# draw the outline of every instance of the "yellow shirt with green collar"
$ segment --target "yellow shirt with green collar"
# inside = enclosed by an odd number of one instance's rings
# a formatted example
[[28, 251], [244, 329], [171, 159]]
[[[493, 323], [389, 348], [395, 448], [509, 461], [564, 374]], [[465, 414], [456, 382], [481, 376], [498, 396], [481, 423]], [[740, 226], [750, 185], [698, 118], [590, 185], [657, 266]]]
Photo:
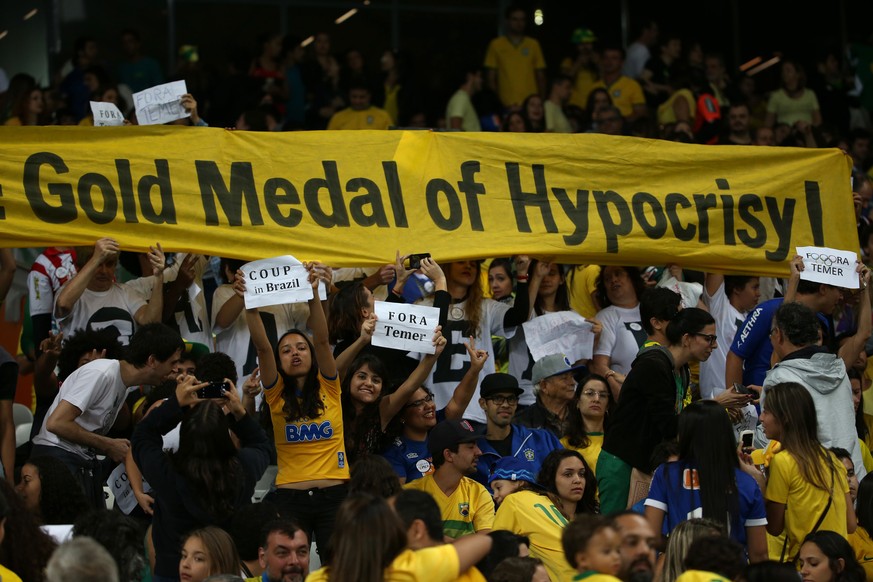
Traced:
[[351, 108], [347, 108], [336, 113], [331, 117], [327, 129], [330, 130], [384, 130], [389, 128], [393, 124], [389, 114], [385, 110], [371, 105], [369, 108], [362, 110], [355, 110]]
[[590, 582], [621, 582], [620, 579], [614, 576], [597, 572], [597, 571], [590, 570], [578, 574], [572, 578], [573, 582], [581, 581]]
[[518, 44], [514, 44], [505, 36], [500, 36], [491, 41], [487, 50], [484, 67], [497, 70], [498, 86], [498, 95], [504, 106], [520, 105], [529, 95], [537, 94], [539, 90], [536, 79], [536, 71], [545, 69], [546, 65], [540, 45], [537, 40], [526, 36]]
[[731, 582], [731, 580], [716, 573], [699, 570], [687, 570], [680, 575], [676, 580], [676, 582]]
[[857, 560], [864, 570], [866, 575], [866, 580], [873, 580], [873, 540], [868, 532], [862, 527], [858, 526], [856, 530], [848, 536], [849, 543], [854, 551]]
[[485, 487], [476, 481], [467, 477], [462, 477], [458, 486], [448, 497], [434, 480], [434, 474], [429, 474], [421, 478], [406, 484], [403, 488], [423, 491], [430, 494], [436, 501], [440, 508], [443, 521], [443, 530], [445, 535], [454, 539], [480, 531], [493, 529], [494, 516], [495, 512], [493, 499]]
[[603, 79], [595, 82], [592, 90], [596, 88], [604, 88], [608, 91], [614, 106], [618, 108], [623, 117], [627, 117], [632, 114], [635, 106], [644, 106], [646, 103], [644, 94], [641, 85], [635, 80], [622, 74], [615, 82], [607, 86]]
[[[426, 580], [430, 582], [455, 582], [459, 577], [460, 564], [457, 552], [451, 544], [413, 551], [408, 549], [402, 552], [393, 560], [391, 565], [384, 572], [383, 582], [413, 582]], [[313, 572], [306, 578], [306, 582], [330, 582], [329, 568], [324, 567]]]

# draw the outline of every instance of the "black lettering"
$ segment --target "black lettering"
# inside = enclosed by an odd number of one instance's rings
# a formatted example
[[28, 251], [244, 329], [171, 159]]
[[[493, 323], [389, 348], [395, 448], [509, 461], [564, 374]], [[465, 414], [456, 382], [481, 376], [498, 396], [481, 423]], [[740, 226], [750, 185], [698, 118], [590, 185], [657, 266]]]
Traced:
[[[87, 173], [80, 178], [78, 185], [78, 191], [79, 203], [88, 218], [96, 224], [106, 224], [112, 222], [117, 212], [118, 204], [115, 191], [107, 178], [101, 174], [93, 173]], [[91, 195], [92, 190], [95, 186], [99, 189], [103, 199], [102, 210], [97, 210]]]
[[[450, 231], [455, 230], [461, 226], [463, 220], [461, 203], [457, 194], [453, 187], [445, 180], [440, 178], [436, 178], [429, 181], [426, 188], [426, 202], [429, 213], [435, 225], [444, 230]], [[449, 206], [449, 213], [448, 217], [444, 216], [439, 206], [439, 193], [444, 194]]]
[[738, 212], [740, 219], [744, 221], [756, 234], [752, 237], [747, 229], [741, 229], [737, 231], [737, 235], [742, 243], [751, 248], [760, 248], [766, 243], [767, 233], [763, 223], [757, 217], [752, 214], [753, 211], [758, 212], [763, 211], [763, 204], [759, 196], [754, 194], [745, 194], [739, 197], [738, 208]]
[[[177, 224], [172, 191], [172, 185], [170, 180], [169, 165], [167, 159], [156, 159], [155, 163], [156, 175], [145, 175], [139, 180], [137, 190], [142, 214], [145, 219], [154, 224]], [[160, 211], [156, 212], [151, 196], [151, 191], [157, 185], [160, 203]]]
[[465, 161], [461, 166], [462, 180], [458, 182], [458, 188], [460, 192], [464, 193], [466, 197], [467, 209], [472, 231], [484, 231], [479, 204], [477, 196], [484, 195], [486, 191], [484, 184], [475, 181], [475, 176], [480, 170], [480, 162], [476, 161]]
[[284, 178], [275, 177], [267, 180], [264, 186], [264, 203], [267, 213], [277, 225], [292, 228], [298, 226], [301, 221], [303, 213], [300, 209], [289, 208], [284, 215], [280, 205], [300, 205], [300, 199], [298, 193], [292, 183]]
[[728, 195], [721, 195], [721, 197], [723, 208], [724, 230], [724, 244], [734, 246], [736, 245], [734, 218], [734, 200], [732, 196]]
[[[606, 252], [613, 253], [618, 253], [618, 236], [623, 236], [632, 232], [633, 220], [630, 209], [626, 201], [614, 191], [593, 191], [595, 204], [603, 226], [606, 240]], [[619, 221], [615, 222], [609, 207], [612, 203], [619, 215]]]
[[685, 209], [690, 208], [692, 205], [688, 198], [682, 194], [676, 193], [670, 193], [665, 198], [665, 204], [666, 214], [676, 238], [682, 241], [691, 241], [695, 237], [697, 228], [695, 224], [690, 221], [686, 227], [681, 222], [677, 208], [678, 207]]
[[538, 208], [541, 213], [546, 232], [553, 233], [559, 232], [551, 211], [544, 174], [544, 166], [540, 164], [531, 165], [536, 191], [536, 193], [524, 192], [521, 185], [519, 169], [519, 164], [506, 162], [507, 179], [518, 231], [528, 233], [532, 231], [527, 215], [527, 207], [532, 206]]
[[715, 194], [693, 194], [698, 219], [699, 239], [699, 243], [710, 243], [709, 230], [709, 219], [708, 210], [717, 208], [717, 200]]
[[[5, 208], [6, 207], [0, 206], [0, 220], [4, 220], [6, 219]], [[2, 190], [2, 186], [0, 186], [0, 198], [2, 198], [3, 194]]]
[[133, 189], [132, 175], [130, 167], [130, 161], [126, 159], [115, 159], [116, 170], [118, 175], [119, 191], [124, 218], [126, 223], [139, 223]]
[[71, 184], [51, 183], [47, 185], [49, 194], [58, 198], [60, 206], [53, 206], [48, 203], [40, 185], [40, 174], [41, 166], [48, 165], [58, 174], [64, 174], [70, 171], [61, 157], [49, 152], [40, 152], [30, 155], [25, 163], [23, 175], [23, 183], [24, 191], [32, 210], [39, 220], [52, 224], [63, 224], [75, 220], [77, 216], [77, 207]]
[[[376, 183], [369, 179], [361, 177], [349, 180], [346, 185], [346, 192], [366, 190], [366, 193], [355, 197], [350, 201], [349, 206], [352, 218], [356, 223], [362, 226], [369, 226], [376, 225], [381, 228], [387, 228], [389, 225], [381, 193]], [[369, 214], [364, 210], [367, 205], [371, 208]]]
[[806, 206], [811, 229], [813, 236], [813, 246], [824, 247], [825, 245], [822, 220], [822, 204], [819, 183], [815, 181], [805, 181]]
[[394, 218], [395, 226], [406, 228], [408, 224], [402, 192], [402, 188], [399, 179], [396, 162], [382, 162], [386, 181], [388, 194]]
[[777, 250], [774, 252], [768, 251], [764, 254], [768, 260], [775, 261], [782, 261], [787, 258], [790, 247], [794, 211], [796, 204], [796, 200], [791, 198], [784, 199], [784, 210], [780, 213], [778, 200], [773, 197], [765, 197], [765, 201], [769, 216], [773, 224], [778, 240]]
[[[304, 200], [309, 213], [319, 226], [330, 228], [336, 226], [348, 227], [350, 223], [344, 203], [344, 199], [339, 180], [336, 161], [323, 161], [322, 164], [326, 178], [313, 178], [304, 183]], [[326, 188], [331, 207], [331, 215], [325, 212], [321, 203], [319, 193]]]
[[552, 188], [552, 192], [560, 204], [564, 212], [574, 225], [574, 232], [563, 237], [565, 245], [578, 245], [584, 242], [587, 236], [589, 225], [588, 216], [589, 190], [576, 190], [576, 202], [575, 206], [564, 189], [556, 188]]
[[[632, 204], [633, 214], [647, 236], [652, 239], [659, 239], [663, 237], [667, 229], [667, 219], [660, 201], [656, 197], [649, 193], [643, 192], [637, 192], [632, 199]], [[649, 218], [646, 212], [646, 204], [650, 207], [654, 219], [654, 223], [649, 223]]]
[[212, 226], [219, 225], [220, 221], [215, 203], [216, 197], [230, 226], [242, 226], [242, 206], [244, 200], [251, 225], [262, 225], [263, 223], [252, 171], [252, 166], [250, 162], [231, 162], [230, 187], [226, 185], [215, 161], [197, 160], [195, 162], [205, 216], [205, 223]]

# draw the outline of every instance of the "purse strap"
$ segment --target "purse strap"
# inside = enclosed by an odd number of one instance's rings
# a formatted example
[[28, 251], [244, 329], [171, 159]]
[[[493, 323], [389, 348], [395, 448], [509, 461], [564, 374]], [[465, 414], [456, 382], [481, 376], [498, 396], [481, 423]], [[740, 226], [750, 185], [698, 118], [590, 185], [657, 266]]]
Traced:
[[[833, 465], [831, 465], [832, 485], [831, 491], [829, 494], [827, 503], [822, 513], [809, 533], [815, 533], [819, 528], [823, 522], [831, 506], [833, 499], [833, 490], [835, 486], [835, 474]], [[780, 562], [784, 562], [786, 552], [788, 543], [788, 534], [786, 530], [786, 535], [780, 556]]]

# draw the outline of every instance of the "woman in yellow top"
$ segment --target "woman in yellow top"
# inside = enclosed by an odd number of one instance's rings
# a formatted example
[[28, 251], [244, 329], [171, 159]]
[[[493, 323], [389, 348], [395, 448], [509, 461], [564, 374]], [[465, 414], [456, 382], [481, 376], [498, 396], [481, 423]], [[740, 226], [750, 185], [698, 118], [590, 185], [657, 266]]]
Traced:
[[400, 518], [384, 499], [364, 494], [352, 496], [342, 504], [336, 516], [336, 527], [331, 556], [324, 567], [310, 574], [306, 582], [412, 582], [426, 580], [430, 582], [452, 582], [483, 558], [491, 550], [492, 540], [487, 534], [473, 534], [460, 538], [453, 543], [413, 551], [407, 548], [407, 534]]
[[848, 540], [854, 551], [855, 557], [865, 571], [867, 579], [873, 580], [873, 537], [871, 533], [873, 529], [873, 473], [868, 473], [861, 481], [858, 489], [857, 510], [857, 529], [849, 535]]
[[573, 403], [568, 413], [564, 436], [560, 441], [565, 448], [578, 451], [585, 459], [594, 476], [596, 473], [596, 463], [602, 447], [604, 435], [604, 419], [613, 402], [607, 381], [604, 377], [592, 373], [582, 380], [577, 387]]
[[13, 116], [6, 120], [4, 125], [11, 126], [29, 126], [44, 125], [43, 120], [43, 115], [45, 108], [42, 89], [35, 87], [30, 91], [22, 94], [16, 103], [12, 105], [12, 111]]
[[845, 469], [832, 453], [823, 447], [817, 437], [817, 416], [812, 398], [804, 387], [795, 383], [781, 383], [765, 390], [760, 420], [767, 439], [779, 441], [782, 449], [771, 458], [765, 496], [768, 533], [776, 537], [786, 530], [787, 537], [779, 561], [791, 561], [797, 554], [806, 535], [821, 530], [833, 531], [845, 537], [856, 529], [856, 518], [849, 492]]
[[[327, 545], [333, 531], [336, 511], [346, 495], [349, 470], [344, 443], [340, 380], [328, 337], [326, 318], [318, 293], [318, 280], [326, 280], [329, 286], [331, 274], [329, 267], [318, 263], [305, 263], [314, 296], [308, 303], [310, 315], [307, 324], [312, 333], [311, 339], [304, 331], [292, 329], [280, 337], [275, 348], [271, 344], [257, 308], [246, 310], [246, 320], [257, 352], [265, 398], [270, 410], [279, 468], [275, 483], [277, 490], [269, 495], [269, 500], [277, 504], [283, 514], [293, 515], [309, 538], [314, 534], [319, 553], [325, 561]], [[243, 271], [237, 271], [234, 289], [238, 295], [244, 296], [246, 283]]]

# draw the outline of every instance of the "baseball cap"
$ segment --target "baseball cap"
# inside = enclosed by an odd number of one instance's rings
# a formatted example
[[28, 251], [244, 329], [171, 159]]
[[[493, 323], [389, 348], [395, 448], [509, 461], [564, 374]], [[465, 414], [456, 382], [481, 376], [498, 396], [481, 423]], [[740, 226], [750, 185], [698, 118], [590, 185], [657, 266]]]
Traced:
[[185, 349], [183, 355], [182, 353], [183, 358], [188, 357], [196, 360], [210, 352], [209, 348], [205, 345], [201, 343], [184, 340]]
[[521, 395], [524, 391], [519, 387], [517, 379], [512, 375], [498, 372], [486, 375], [481, 382], [480, 387], [480, 396], [483, 398], [489, 398], [495, 394], [506, 393], [511, 393], [517, 395]]
[[477, 429], [467, 420], [444, 420], [436, 425], [428, 434], [428, 449], [431, 455], [453, 448], [460, 444], [473, 442], [477, 441], [480, 437], [484, 436], [485, 432], [483, 428]]
[[563, 353], [549, 355], [542, 358], [535, 363], [532, 370], [532, 383], [537, 384], [543, 379], [568, 372], [580, 370], [585, 368], [585, 366], [573, 366], [569, 359]]
[[597, 37], [591, 29], [585, 28], [578, 28], [574, 30], [571, 40], [572, 44], [588, 43], [592, 43], [597, 41]]
[[518, 459], [514, 457], [501, 457], [495, 464], [489, 477], [488, 481], [489, 485], [495, 480], [502, 479], [510, 481], [524, 481], [539, 487], [534, 474], [531, 470], [532, 463]]

